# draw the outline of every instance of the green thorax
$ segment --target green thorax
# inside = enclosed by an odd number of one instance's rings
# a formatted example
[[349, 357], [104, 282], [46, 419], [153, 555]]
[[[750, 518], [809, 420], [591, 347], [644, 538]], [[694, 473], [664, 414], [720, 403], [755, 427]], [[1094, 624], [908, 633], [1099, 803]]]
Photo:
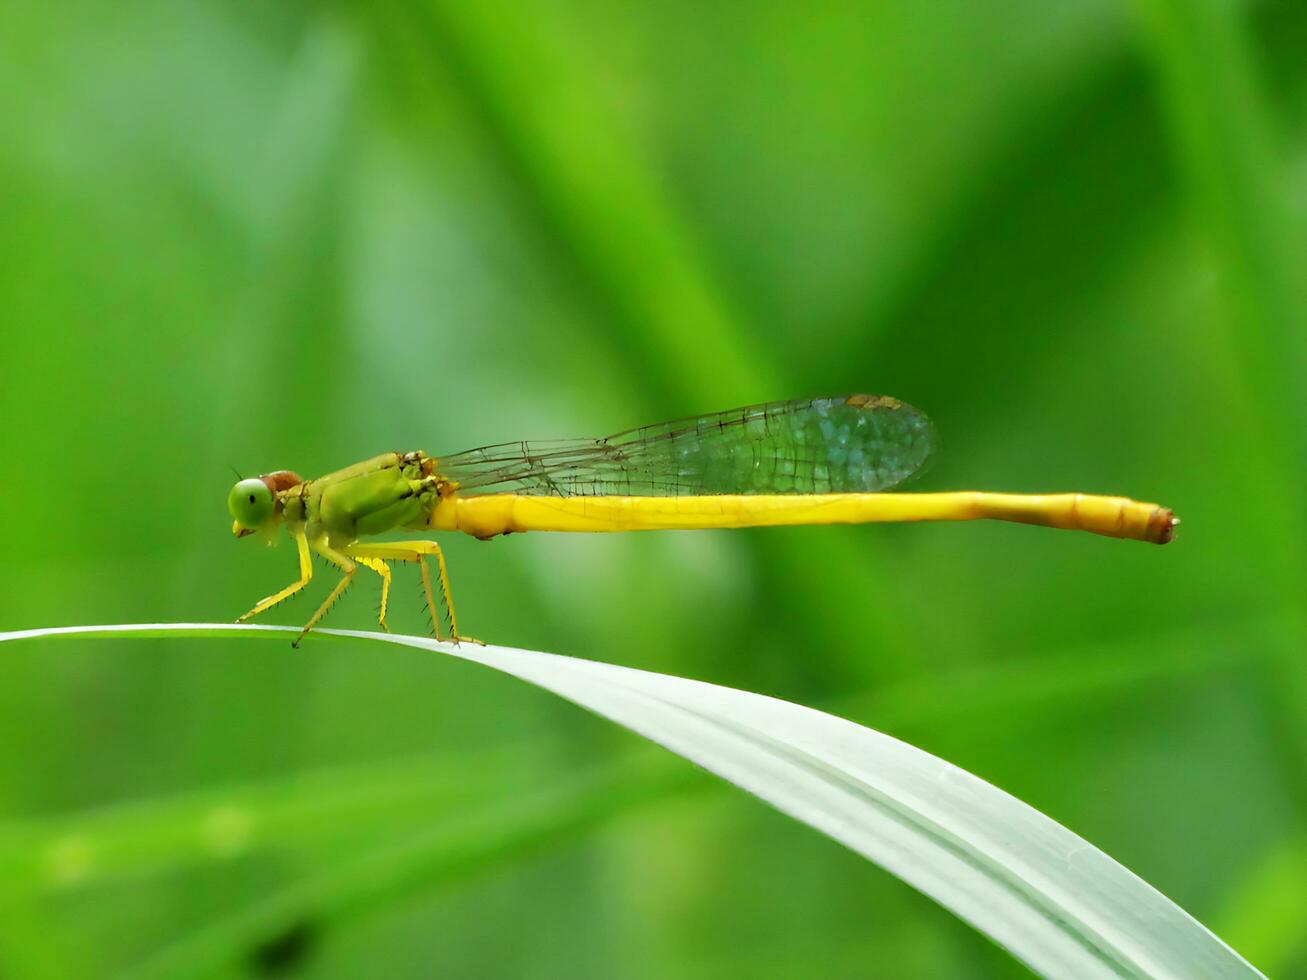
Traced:
[[288, 525], [303, 523], [310, 538], [326, 535], [334, 547], [347, 544], [361, 537], [406, 528], [426, 528], [430, 511], [438, 497], [437, 480], [430, 475], [431, 463], [422, 453], [401, 454], [392, 452], [380, 455], [300, 485], [283, 496], [283, 518]]

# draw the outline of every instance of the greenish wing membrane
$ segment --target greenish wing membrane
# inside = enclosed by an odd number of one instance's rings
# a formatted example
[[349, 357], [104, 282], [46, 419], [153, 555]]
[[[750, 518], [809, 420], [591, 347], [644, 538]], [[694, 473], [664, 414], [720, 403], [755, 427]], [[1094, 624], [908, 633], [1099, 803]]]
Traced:
[[461, 492], [507, 492], [530, 495], [567, 496], [587, 495], [672, 496], [724, 494], [814, 494], [881, 491], [897, 486], [923, 470], [936, 444], [931, 420], [912, 406], [889, 398], [855, 395], [769, 403], [634, 429], [602, 439], [506, 443], [438, 458], [439, 471], [459, 486]]

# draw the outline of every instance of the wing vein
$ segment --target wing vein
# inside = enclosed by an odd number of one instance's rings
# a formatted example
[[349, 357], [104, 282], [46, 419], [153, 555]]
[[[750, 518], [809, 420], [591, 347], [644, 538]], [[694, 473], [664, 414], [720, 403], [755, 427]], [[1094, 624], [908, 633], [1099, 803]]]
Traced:
[[809, 494], [882, 491], [901, 484], [924, 470], [935, 447], [934, 427], [923, 413], [907, 404], [881, 396], [852, 395], [763, 404], [633, 429], [601, 439], [522, 441], [484, 447], [438, 458], [440, 472], [459, 486], [460, 492], [505, 492], [553, 496], [594, 495], [675, 496], [723, 494]]

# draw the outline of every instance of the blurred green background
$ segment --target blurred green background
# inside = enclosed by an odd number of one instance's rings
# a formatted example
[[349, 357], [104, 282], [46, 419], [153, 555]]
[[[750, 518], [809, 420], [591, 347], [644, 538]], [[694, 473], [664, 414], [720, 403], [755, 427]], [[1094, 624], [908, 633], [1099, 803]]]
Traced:
[[[0, 39], [0, 473], [5, 509], [0, 629], [110, 622], [227, 621], [293, 577], [294, 552], [232, 539], [224, 503], [233, 470], [320, 473], [389, 448], [449, 452], [508, 439], [582, 436], [762, 400], [859, 390], [895, 394], [933, 415], [946, 449], [918, 489], [1076, 490], [1125, 494], [1174, 506], [1185, 525], [1167, 549], [1017, 526], [915, 526], [448, 541], [463, 626], [493, 641], [681, 674], [825, 707], [931, 750], [1012, 792], [1092, 841], [1174, 898], [1273, 977], [1307, 977], [1307, 618], [1303, 610], [1307, 260], [1307, 5], [1209, 0], [662, 3], [104, 3], [7, 6]], [[628, 734], [516, 681], [412, 650], [163, 640], [8, 644], [0, 657], [0, 977], [99, 977], [144, 967], [160, 976], [479, 977], [1022, 976], [1016, 961], [878, 868]], [[398, 570], [392, 625], [422, 631], [416, 576]], [[371, 582], [349, 594], [331, 625], [372, 628]], [[271, 620], [298, 624], [314, 602], [302, 599]]]

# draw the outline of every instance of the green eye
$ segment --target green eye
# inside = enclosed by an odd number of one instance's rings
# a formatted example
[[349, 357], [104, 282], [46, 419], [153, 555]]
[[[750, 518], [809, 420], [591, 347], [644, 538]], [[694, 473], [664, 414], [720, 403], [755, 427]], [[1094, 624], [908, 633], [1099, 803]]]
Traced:
[[239, 481], [231, 490], [228, 497], [228, 509], [235, 521], [244, 528], [255, 529], [265, 523], [272, 513], [274, 505], [273, 494], [264, 481], [255, 477]]

